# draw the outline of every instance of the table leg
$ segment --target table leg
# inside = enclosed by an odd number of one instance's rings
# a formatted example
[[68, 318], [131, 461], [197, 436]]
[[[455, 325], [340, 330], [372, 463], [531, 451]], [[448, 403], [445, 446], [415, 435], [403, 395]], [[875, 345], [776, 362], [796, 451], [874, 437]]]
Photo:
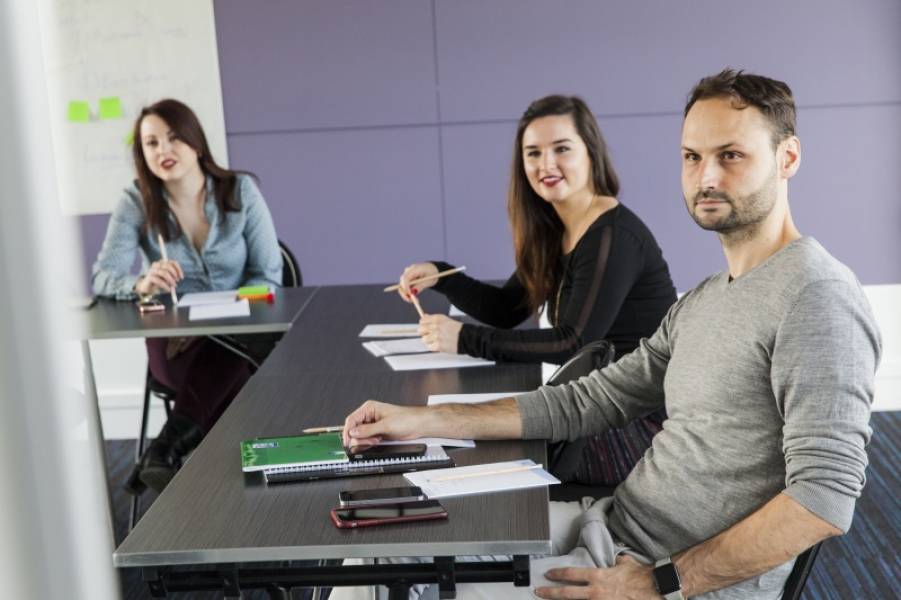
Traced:
[[89, 440], [94, 435], [98, 441], [98, 460], [102, 467], [103, 477], [103, 483], [105, 487], [109, 505], [108, 514], [111, 536], [115, 539], [114, 518], [114, 506], [112, 492], [109, 486], [109, 478], [108, 466], [99, 401], [88, 339], [81, 341], [84, 369], [85, 395], [93, 401], [92, 420], [89, 416], [87, 423]]
[[388, 600], [409, 600], [410, 585], [405, 583], [398, 583], [389, 587]]

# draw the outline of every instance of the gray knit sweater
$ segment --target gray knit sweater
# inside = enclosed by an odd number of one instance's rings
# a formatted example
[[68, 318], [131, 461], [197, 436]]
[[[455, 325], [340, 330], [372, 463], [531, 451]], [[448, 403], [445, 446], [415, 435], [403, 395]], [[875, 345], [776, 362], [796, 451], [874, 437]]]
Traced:
[[615, 364], [563, 387], [548, 387], [517, 397], [525, 438], [573, 439], [621, 425], [665, 405], [669, 417], [648, 451], [624, 483], [617, 488], [609, 525], [613, 533], [630, 546], [655, 559], [673, 554], [704, 541], [751, 514], [782, 491], [826, 521], [846, 532], [851, 523], [854, 506], [865, 482], [866, 447], [871, 433], [868, 424], [881, 341], [870, 307], [854, 274], [808, 236], [792, 243], [749, 272], [730, 282], [728, 273], [716, 274], [682, 297], [671, 309], [655, 334]]

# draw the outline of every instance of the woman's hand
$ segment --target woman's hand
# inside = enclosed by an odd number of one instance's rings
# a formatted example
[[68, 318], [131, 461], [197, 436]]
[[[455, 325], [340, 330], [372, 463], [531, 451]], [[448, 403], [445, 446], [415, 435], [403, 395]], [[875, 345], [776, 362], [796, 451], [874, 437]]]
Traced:
[[173, 260], [160, 260], [152, 263], [147, 273], [135, 283], [135, 292], [142, 296], [152, 295], [161, 290], [168, 292], [174, 288], [178, 282], [184, 279], [184, 273], [178, 262]]
[[458, 353], [458, 340], [463, 323], [454, 320], [442, 314], [426, 314], [420, 321], [418, 329], [423, 341], [430, 351], [450, 353], [454, 354]]
[[433, 279], [419, 283], [412, 283], [417, 280], [426, 277], [436, 275], [438, 272], [437, 266], [432, 263], [417, 263], [407, 267], [400, 276], [398, 292], [402, 299], [408, 302], [412, 302], [412, 294], [418, 294], [423, 290], [433, 286], [438, 279]]

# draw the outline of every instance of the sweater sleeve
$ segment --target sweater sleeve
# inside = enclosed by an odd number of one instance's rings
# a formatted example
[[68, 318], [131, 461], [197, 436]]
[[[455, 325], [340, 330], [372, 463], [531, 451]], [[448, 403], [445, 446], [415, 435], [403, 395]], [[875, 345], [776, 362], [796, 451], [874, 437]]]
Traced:
[[654, 336], [641, 340], [639, 347], [616, 362], [567, 384], [556, 386], [542, 386], [538, 390], [515, 397], [520, 412], [524, 439], [573, 440], [602, 432], [608, 429], [621, 427], [635, 419], [648, 414], [664, 406], [664, 379], [671, 355], [671, 341], [674, 318], [685, 297], [670, 309]]
[[570, 288], [559, 308], [559, 317], [553, 327], [545, 329], [501, 330], [465, 324], [461, 331], [458, 351], [494, 360], [563, 363], [586, 343], [604, 338], [618, 315], [625, 299], [641, 272], [644, 262], [641, 243], [627, 231], [615, 229], [613, 225], [605, 225], [588, 232], [573, 253], [569, 274]]
[[810, 283], [803, 289], [790, 312], [780, 325], [775, 342], [772, 360], [771, 383], [783, 418], [783, 446], [786, 468], [786, 494], [823, 519], [845, 532], [850, 528], [855, 503], [864, 486], [867, 457], [865, 448], [870, 438], [869, 416], [874, 393], [874, 376], [880, 353], [879, 334], [862, 293], [847, 281], [828, 280]]
[[[463, 273], [457, 273], [438, 280], [433, 289], [445, 295], [449, 301], [468, 315], [493, 327], [512, 328], [526, 320], [529, 316], [526, 290], [515, 273], [500, 287], [484, 283]], [[433, 261], [439, 272], [455, 268], [451, 264], [439, 261]]]
[[136, 253], [140, 247], [141, 228], [145, 219], [138, 191], [126, 189], [111, 215], [102, 247], [92, 267], [92, 287], [95, 295], [114, 298], [121, 300], [129, 300], [137, 297], [134, 286], [139, 276], [130, 272]]
[[282, 285], [282, 258], [272, 218], [261, 193], [251, 177], [242, 174], [238, 182], [242, 207], [245, 214], [245, 226], [243, 234], [247, 249], [247, 260], [244, 271], [242, 285], [272, 285], [278, 287]]

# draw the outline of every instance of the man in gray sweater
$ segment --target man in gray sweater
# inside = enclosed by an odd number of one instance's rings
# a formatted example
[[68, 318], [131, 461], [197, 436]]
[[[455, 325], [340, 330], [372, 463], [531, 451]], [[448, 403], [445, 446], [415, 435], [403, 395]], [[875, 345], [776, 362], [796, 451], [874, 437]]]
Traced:
[[[682, 135], [682, 188], [689, 213], [699, 226], [719, 234], [729, 270], [712, 276], [683, 296], [670, 310], [656, 333], [616, 363], [575, 382], [485, 404], [402, 407], [369, 401], [346, 418], [345, 441], [361, 442], [429, 436], [488, 439], [527, 438], [570, 440], [618, 426], [665, 406], [669, 417], [642, 460], [613, 495], [581, 510], [552, 503], [552, 524], [568, 513], [578, 538], [565, 543], [566, 533], [552, 532], [563, 555], [534, 561], [533, 573], [548, 578], [534, 592], [541, 598], [778, 598], [796, 556], [815, 543], [847, 531], [864, 482], [874, 375], [880, 352], [880, 337], [867, 301], [854, 275], [810, 237], [802, 237], [793, 224], [788, 201], [788, 181], [799, 169], [801, 150], [795, 131], [795, 106], [787, 84], [767, 78], [727, 70], [698, 82], [686, 107]], [[461, 587], [461, 596], [529, 598], [531, 592], [505, 584]]]

